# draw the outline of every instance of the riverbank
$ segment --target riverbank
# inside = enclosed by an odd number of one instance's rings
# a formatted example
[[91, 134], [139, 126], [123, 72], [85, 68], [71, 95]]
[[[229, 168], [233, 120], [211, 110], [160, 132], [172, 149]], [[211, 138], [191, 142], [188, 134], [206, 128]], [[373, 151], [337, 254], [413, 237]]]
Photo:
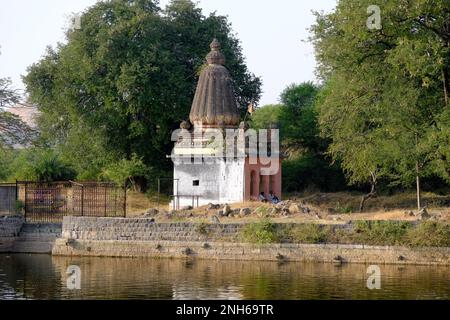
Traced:
[[107, 241], [77, 240], [57, 239], [52, 254], [56, 256], [85, 257], [113, 257], [136, 258], [160, 258], [183, 259], [218, 260], [252, 261], [299, 262], [324, 263], [334, 263], [338, 264], [349, 263], [387, 265], [435, 265], [450, 266], [450, 248], [410, 248], [400, 247], [352, 245], [319, 245], [297, 244], [274, 244], [260, 245], [240, 243], [218, 242], [187, 242], [165, 241]]
[[[268, 227], [263, 221], [262, 226], [257, 224], [238, 224], [180, 223], [155, 223], [150, 219], [123, 219], [64, 217], [62, 238], [57, 240], [52, 252], [55, 255], [74, 256], [121, 257], [143, 257], [166, 258], [230, 260], [250, 260], [288, 262], [288, 261], [305, 262], [358, 263], [391, 264], [444, 265], [450, 265], [450, 247], [412, 247], [388, 245], [380, 246], [357, 244], [322, 244], [289, 242], [287, 237], [280, 243], [272, 243], [261, 241], [248, 242], [248, 233], [254, 234], [257, 240], [280, 240], [271, 236], [270, 232], [280, 232], [286, 236], [286, 231], [300, 227], [296, 224], [272, 224]], [[340, 233], [351, 233], [356, 229], [353, 224], [333, 226]], [[308, 234], [304, 228], [301, 235]], [[385, 234], [390, 234], [388, 229]], [[394, 229], [395, 234], [399, 231]]]
[[[450, 246], [446, 245], [448, 239], [448, 225], [441, 226], [435, 222], [423, 222], [419, 224], [400, 222], [366, 222], [362, 225], [351, 223], [332, 226], [312, 224], [284, 224], [274, 223], [263, 219], [257, 223], [195, 223], [187, 222], [157, 223], [151, 218], [135, 218], [131, 219], [113, 218], [65, 217], [62, 226], [28, 225], [19, 226], [23, 221], [16, 218], [8, 223], [3, 223], [6, 219], [1, 219], [3, 234], [8, 237], [0, 237], [0, 244], [9, 242], [9, 247], [0, 246], [0, 252], [50, 253], [56, 256], [89, 257], [130, 257], [225, 260], [259, 261], [333, 263], [340, 264], [344, 263], [434, 265], [450, 266]], [[417, 243], [428, 243], [429, 245], [408, 245], [412, 234]], [[419, 238], [426, 237], [426, 241]]]

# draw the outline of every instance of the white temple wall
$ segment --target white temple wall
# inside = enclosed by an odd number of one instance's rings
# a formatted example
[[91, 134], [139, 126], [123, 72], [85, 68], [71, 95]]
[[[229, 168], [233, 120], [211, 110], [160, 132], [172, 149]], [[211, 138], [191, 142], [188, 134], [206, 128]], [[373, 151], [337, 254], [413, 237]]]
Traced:
[[222, 160], [214, 164], [176, 164], [174, 167], [174, 194], [178, 195], [179, 207], [197, 206], [197, 195], [198, 197], [198, 205], [201, 206], [211, 203], [218, 204], [242, 202], [244, 199], [244, 174], [245, 160], [226, 161]]

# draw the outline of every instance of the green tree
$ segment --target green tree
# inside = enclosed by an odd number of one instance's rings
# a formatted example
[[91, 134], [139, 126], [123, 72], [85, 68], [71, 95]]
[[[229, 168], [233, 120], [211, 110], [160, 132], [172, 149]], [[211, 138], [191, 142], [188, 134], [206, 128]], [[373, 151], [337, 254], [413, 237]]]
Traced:
[[345, 187], [345, 180], [339, 166], [330, 162], [330, 158], [325, 154], [328, 143], [325, 139], [321, 138], [318, 122], [318, 115], [316, 111], [316, 101], [320, 89], [310, 82], [289, 85], [281, 94], [281, 105], [268, 105], [257, 109], [251, 118], [253, 129], [263, 129], [276, 127], [280, 129], [281, 146], [284, 154], [288, 156], [283, 163], [283, 188], [285, 192], [297, 192], [308, 187], [317, 187], [324, 191], [336, 191]]
[[143, 177], [147, 178], [150, 174], [151, 170], [145, 165], [141, 158], [140, 159], [135, 153], [130, 160], [126, 159], [123, 159], [116, 163], [111, 164], [104, 169], [103, 175], [107, 180], [115, 182], [118, 185], [124, 185], [130, 186], [136, 189], [138, 187], [136, 181], [137, 178]]
[[[319, 64], [318, 73], [326, 84], [319, 100], [320, 125], [323, 135], [332, 140], [329, 151], [334, 158], [341, 161], [352, 184], [371, 183], [371, 191], [362, 202], [363, 207], [365, 199], [376, 195], [375, 186], [380, 179], [387, 179], [395, 184], [411, 185], [416, 179], [418, 194], [418, 204], [420, 208], [420, 178], [437, 172], [445, 176], [447, 147], [437, 147], [437, 141], [447, 140], [444, 127], [448, 110], [449, 26], [449, 2], [429, 0], [398, 1], [387, 0], [380, 4], [382, 23], [381, 30], [369, 30], [366, 24], [368, 17], [367, 8], [374, 3], [370, 1], [340, 0], [335, 11], [330, 14], [317, 14], [317, 22], [312, 28], [312, 38]], [[441, 167], [439, 172], [436, 163]]]
[[[170, 137], [172, 131], [178, 127], [180, 122], [187, 119], [194, 94], [199, 73], [209, 49], [209, 44], [215, 36], [220, 41], [227, 59], [227, 67], [233, 76], [236, 96], [241, 106], [245, 107], [252, 101], [258, 102], [261, 92], [261, 81], [247, 70], [239, 41], [234, 35], [226, 18], [215, 14], [204, 16], [201, 11], [191, 0], [174, 0], [163, 10], [158, 7], [157, 1], [147, 0], [133, 1], [117, 0], [99, 2], [85, 11], [81, 17], [82, 26], [81, 30], [67, 31], [67, 44], [60, 44], [55, 50], [49, 49], [43, 59], [29, 68], [25, 81], [32, 102], [36, 103], [42, 113], [39, 124], [43, 137], [50, 146], [61, 148], [64, 157], [74, 146], [78, 153], [77, 162], [85, 164], [91, 162], [89, 151], [96, 155], [103, 154], [106, 160], [95, 161], [96, 168], [121, 159], [132, 160], [133, 154], [141, 158], [144, 164], [157, 170], [169, 170], [172, 164], [166, 157], [173, 147]], [[91, 135], [103, 138], [95, 145], [87, 136]], [[101, 171], [97, 170], [86, 175], [97, 175]], [[86, 150], [84, 161], [82, 150]], [[80, 130], [86, 133], [80, 136]]]
[[49, 149], [34, 148], [24, 149], [17, 151], [10, 167], [11, 175], [9, 178], [12, 182], [13, 180], [32, 181], [42, 181], [46, 182], [59, 181], [65, 181], [74, 179], [76, 176], [76, 172], [68, 164], [64, 162], [58, 154]]

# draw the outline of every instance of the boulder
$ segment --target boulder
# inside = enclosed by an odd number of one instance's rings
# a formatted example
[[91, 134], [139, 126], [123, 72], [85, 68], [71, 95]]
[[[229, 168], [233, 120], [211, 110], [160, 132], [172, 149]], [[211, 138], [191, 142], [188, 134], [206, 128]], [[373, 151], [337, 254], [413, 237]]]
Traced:
[[242, 208], [240, 211], [239, 215], [242, 217], [243, 217], [247, 216], [251, 214], [251, 210], [248, 208]]
[[289, 216], [291, 213], [289, 209], [285, 207], [285, 208], [282, 209], [282, 216]]
[[416, 217], [420, 220], [426, 220], [431, 218], [431, 216], [428, 212], [426, 207], [422, 208], [417, 214]]
[[302, 212], [302, 211], [299, 205], [295, 203], [294, 203], [290, 205], [289, 208], [290, 213], [295, 214]]
[[414, 217], [415, 215], [413, 211], [407, 211], [404, 213], [405, 217]]
[[218, 214], [219, 217], [228, 217], [228, 214], [223, 210], [219, 210], [217, 214]]
[[149, 209], [144, 215], [144, 217], [148, 218], [149, 217], [153, 217], [159, 214], [159, 211], [156, 209]]
[[234, 211], [233, 209], [229, 215], [231, 217], [235, 217], [240, 215], [240, 209], [234, 209]]
[[220, 205], [216, 205], [216, 204], [209, 203], [207, 207], [207, 211], [217, 210], [220, 209]]
[[231, 214], [232, 212], [232, 211], [231, 207], [227, 204], [226, 204], [223, 209], [224, 214], [227, 216]]

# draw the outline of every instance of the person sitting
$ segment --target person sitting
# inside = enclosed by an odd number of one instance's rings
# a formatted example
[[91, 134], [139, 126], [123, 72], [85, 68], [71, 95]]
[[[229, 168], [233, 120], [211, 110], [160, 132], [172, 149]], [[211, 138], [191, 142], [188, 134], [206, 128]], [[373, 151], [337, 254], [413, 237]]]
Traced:
[[266, 203], [268, 202], [267, 198], [265, 197], [265, 193], [263, 192], [261, 192], [259, 196], [259, 198], [261, 202]]
[[276, 204], [280, 203], [280, 199], [275, 195], [274, 195], [273, 191], [270, 191], [269, 196], [269, 200], [270, 200], [272, 204]]

